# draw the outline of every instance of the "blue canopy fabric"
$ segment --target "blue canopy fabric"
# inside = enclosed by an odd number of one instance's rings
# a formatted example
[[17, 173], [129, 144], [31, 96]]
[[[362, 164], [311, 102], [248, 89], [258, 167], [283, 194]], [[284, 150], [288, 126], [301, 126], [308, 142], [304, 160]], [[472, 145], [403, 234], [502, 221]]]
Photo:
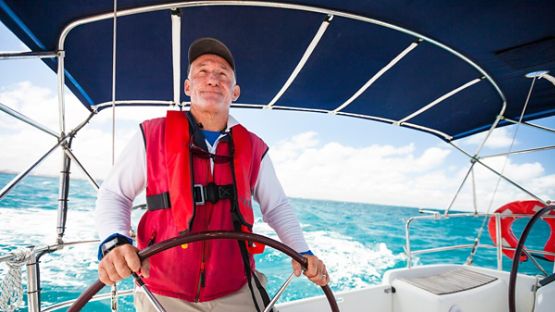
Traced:
[[[242, 93], [238, 103], [260, 108], [272, 101], [298, 64], [322, 23], [333, 14], [328, 28], [294, 81], [274, 105], [275, 109], [309, 110], [323, 112], [334, 111], [349, 99], [372, 77], [410, 45], [414, 43], [418, 45], [338, 113], [358, 117], [392, 122], [399, 121], [446, 94], [476, 79], [482, 80], [447, 98], [401, 125], [433, 129], [444, 134], [439, 136], [446, 141], [454, 140], [489, 129], [503, 106], [502, 92], [507, 105], [503, 116], [515, 120], [519, 118], [532, 80], [525, 77], [526, 73], [542, 70], [555, 71], [555, 1], [419, 1], [397, 0], [371, 1], [311, 1], [280, 1], [286, 4], [304, 5], [307, 10], [262, 7], [253, 2], [218, 2], [225, 5], [202, 6], [210, 2], [196, 2], [198, 6], [181, 8], [181, 78], [187, 77], [187, 46], [198, 37], [213, 36], [226, 43], [234, 54]], [[117, 17], [117, 77], [116, 100], [173, 100], [172, 69], [171, 10], [165, 10]], [[78, 26], [70, 32], [64, 45], [66, 84], [87, 108], [112, 100], [112, 41], [113, 19], [108, 19]], [[0, 0], [0, 20], [33, 51], [57, 51], [60, 33], [71, 21], [113, 11], [113, 1], [35, 1]], [[555, 87], [543, 78], [536, 82], [524, 120], [530, 120], [555, 115]], [[144, 1], [118, 0], [118, 10], [163, 3], [168, 1]], [[474, 63], [492, 78], [499, 90], [475, 67], [460, 57], [422, 37], [436, 41], [447, 46]], [[409, 33], [352, 18], [346, 14], [369, 18], [407, 29]], [[43, 59], [53, 70], [57, 70], [57, 59]]]

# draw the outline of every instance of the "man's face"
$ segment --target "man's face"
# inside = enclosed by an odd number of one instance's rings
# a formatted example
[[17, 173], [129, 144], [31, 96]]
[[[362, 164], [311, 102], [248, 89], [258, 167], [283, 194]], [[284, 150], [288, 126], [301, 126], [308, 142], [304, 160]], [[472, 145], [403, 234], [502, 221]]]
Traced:
[[197, 58], [191, 64], [189, 76], [185, 83], [185, 94], [191, 97], [191, 107], [199, 110], [203, 112], [214, 113], [229, 112], [229, 105], [239, 97], [240, 91], [239, 86], [235, 84], [235, 79], [234, 72], [228, 63], [222, 58], [216, 55], [210, 54], [205, 54]]

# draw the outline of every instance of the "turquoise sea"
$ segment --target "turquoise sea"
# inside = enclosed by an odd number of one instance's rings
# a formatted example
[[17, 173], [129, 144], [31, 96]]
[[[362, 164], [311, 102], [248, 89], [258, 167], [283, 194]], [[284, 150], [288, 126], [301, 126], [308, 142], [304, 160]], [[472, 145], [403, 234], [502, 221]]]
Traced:
[[[404, 252], [405, 236], [405, 222], [409, 217], [421, 215], [415, 208], [291, 198], [291, 202], [295, 207], [307, 240], [313, 251], [326, 262], [331, 278], [331, 288], [335, 291], [355, 289], [378, 284], [386, 270], [407, 266]], [[0, 201], [0, 256], [12, 250], [32, 245], [41, 246], [54, 243], [56, 235], [56, 214], [58, 191], [58, 178], [29, 176]], [[41, 295], [43, 306], [74, 298], [96, 279], [96, 244], [69, 247], [41, 258]], [[411, 227], [411, 242], [413, 250], [473, 242], [484, 218], [452, 218], [447, 220], [414, 221]], [[69, 216], [65, 238], [66, 242], [96, 238], [93, 220], [95, 190], [85, 180], [72, 180], [69, 207]], [[257, 257], [257, 267], [269, 277], [269, 294], [274, 294], [290, 273], [290, 260], [274, 250], [269, 249], [262, 255]], [[470, 250], [458, 250], [422, 255], [413, 259], [414, 265], [438, 263], [464, 263]], [[282, 302], [322, 294], [320, 289], [302, 278], [294, 280], [280, 300]], [[545, 222], [539, 222], [529, 238], [528, 248], [541, 249], [550, 231]], [[496, 255], [494, 249], [480, 249], [475, 260], [475, 265], [496, 268]], [[259, 212], [254, 232], [276, 238], [271, 228], [262, 222]], [[109, 311], [109, 301], [88, 304], [84, 311]], [[131, 296], [119, 301], [120, 311], [133, 311]], [[521, 265], [521, 271], [537, 275], [538, 271], [529, 261]], [[0, 186], [4, 186], [13, 178], [13, 174], [0, 174]], [[518, 220], [515, 226], [517, 236], [525, 224], [525, 220]], [[554, 264], [539, 259], [538, 261], [550, 272]], [[136, 210], [133, 216], [134, 226], [139, 221], [142, 211]], [[132, 288], [132, 282], [128, 280], [119, 285], [119, 289]], [[0, 264], [0, 279], [5, 277], [7, 270], [5, 264]], [[510, 269], [510, 259], [503, 257], [504, 270]], [[492, 243], [485, 230], [481, 243]], [[20, 311], [28, 310], [24, 306]]]

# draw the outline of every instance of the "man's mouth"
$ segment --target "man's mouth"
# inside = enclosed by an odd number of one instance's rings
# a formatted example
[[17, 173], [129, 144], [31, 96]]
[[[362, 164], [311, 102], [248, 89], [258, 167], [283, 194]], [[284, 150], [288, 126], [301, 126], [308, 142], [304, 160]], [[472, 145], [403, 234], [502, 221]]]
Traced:
[[199, 93], [203, 94], [212, 95], [222, 95], [222, 93], [221, 92], [213, 91], [202, 91]]

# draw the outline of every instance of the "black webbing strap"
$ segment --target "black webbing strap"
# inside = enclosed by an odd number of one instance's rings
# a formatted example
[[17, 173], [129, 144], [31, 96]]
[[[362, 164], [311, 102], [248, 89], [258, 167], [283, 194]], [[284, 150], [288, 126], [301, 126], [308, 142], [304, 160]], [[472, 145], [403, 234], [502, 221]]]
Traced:
[[[269, 305], [270, 301], [269, 297], [265, 289], [251, 269], [250, 264], [249, 254], [247, 250], [246, 242], [238, 240], [237, 242], [239, 245], [241, 255], [243, 262], [248, 285], [256, 310], [259, 312], [261, 311], [258, 305], [252, 284], [252, 278], [254, 278], [256, 285], [265, 307]], [[234, 230], [238, 232], [242, 232], [243, 219], [239, 207], [237, 196], [235, 196], [231, 201], [231, 211], [233, 222]], [[230, 160], [229, 164], [230, 164], [233, 181], [232, 188], [233, 186], [233, 193], [236, 194], [236, 188], [237, 180], [235, 174], [234, 162]], [[234, 158], [234, 146], [231, 134], [229, 137], [230, 155]], [[273, 307], [271, 312], [274, 312]]]
[[[245, 274], [246, 274], [247, 282], [251, 295], [253, 301], [257, 312], [261, 312], [261, 311], [258, 305], [252, 283], [251, 277], [254, 275], [250, 267], [250, 262], [249, 260], [247, 251], [244, 242], [239, 240], [237, 242], [239, 245], [244, 266]], [[266, 305], [266, 303], [263, 304]]]
[[[223, 199], [235, 199], [235, 188], [231, 185], [217, 185], [214, 183], [210, 183], [205, 186], [199, 184], [193, 185], [193, 197], [196, 205], [203, 205], [207, 202], [215, 203]], [[152, 211], [171, 208], [171, 204], [169, 192], [165, 192], [163, 193], [147, 196], [146, 201], [148, 210]]]
[[[246, 245], [244, 241], [237, 241], [240, 249], [248, 284], [255, 307], [258, 312], [262, 311], [258, 308], [258, 302], [255, 295], [251, 279], [254, 279], [256, 286], [261, 297], [265, 308], [271, 301], [268, 294], [266, 290], [254, 272], [252, 272], [250, 265], [249, 254], [247, 250]], [[234, 227], [236, 231], [240, 231], [241, 225], [240, 221], [237, 218], [236, 213], [232, 212], [234, 219]], [[274, 311], [274, 309], [269, 311]]]
[[146, 197], [147, 209], [151, 211], [156, 210], [164, 209], [168, 209], [171, 208], [171, 204], [170, 199], [169, 192], [166, 192], [158, 194], [152, 195]]
[[194, 185], [193, 190], [193, 194], [194, 200], [197, 205], [202, 205], [208, 202], [215, 203], [223, 199], [235, 199], [235, 189], [232, 184], [226, 185], [217, 185], [214, 183], [210, 183], [205, 186], [198, 184]]
[[[257, 288], [262, 299], [265, 307], [267, 307], [271, 301], [269, 296], [266, 290], [260, 281], [255, 273], [252, 273], [252, 277], [254, 278]], [[269, 311], [275, 311], [273, 309]]]

